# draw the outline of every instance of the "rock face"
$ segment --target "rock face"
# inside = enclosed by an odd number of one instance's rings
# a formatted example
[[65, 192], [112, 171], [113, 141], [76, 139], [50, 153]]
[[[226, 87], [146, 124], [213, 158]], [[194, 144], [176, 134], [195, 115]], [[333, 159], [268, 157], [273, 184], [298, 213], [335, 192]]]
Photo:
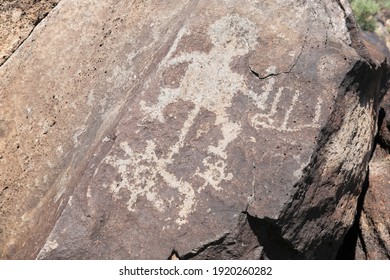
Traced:
[[360, 259], [390, 259], [390, 219], [389, 215], [390, 211], [390, 125], [390, 95], [387, 94], [381, 106], [380, 123], [378, 135], [378, 143], [375, 150], [374, 156], [369, 166], [369, 185], [365, 196], [360, 219], [360, 242], [361, 254], [357, 256]]
[[388, 64], [373, 54], [360, 38], [347, 1], [201, 1], [132, 1], [118, 0], [96, 1], [62, 0], [15, 53], [0, 69], [0, 143], [1, 147], [0, 208], [0, 255], [4, 258], [75, 259], [168, 259], [173, 253], [183, 259], [261, 259], [334, 259], [346, 233], [354, 221], [358, 200], [366, 175], [376, 129], [378, 104], [386, 83]]

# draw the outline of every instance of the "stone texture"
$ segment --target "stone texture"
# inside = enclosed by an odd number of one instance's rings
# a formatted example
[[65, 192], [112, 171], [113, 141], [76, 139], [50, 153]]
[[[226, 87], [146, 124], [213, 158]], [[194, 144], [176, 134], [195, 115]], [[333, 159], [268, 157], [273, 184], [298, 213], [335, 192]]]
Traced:
[[370, 185], [366, 196], [360, 221], [360, 225], [362, 234], [364, 252], [367, 259], [390, 259], [390, 219], [389, 215], [390, 211], [389, 207], [390, 203], [390, 156], [388, 156], [380, 161], [375, 160], [370, 163]]
[[4, 63], [8, 58], [29, 35], [33, 29], [52, 9], [60, 0], [1, 0], [0, 5], [0, 65]]
[[0, 254], [2, 258], [75, 259], [166, 259], [171, 257], [213, 259], [221, 258], [266, 259], [300, 258], [319, 259], [335, 258], [337, 250], [354, 219], [357, 202], [364, 181], [376, 131], [376, 115], [381, 90], [385, 87], [387, 65], [363, 43], [353, 21], [347, 1], [231, 1], [183, 1], [62, 0], [10, 59], [0, 69], [0, 106], [1, 144], [0, 211]]
[[[390, 254], [388, 250], [389, 246], [388, 220], [389, 211], [388, 210], [390, 178], [389, 177], [390, 168], [389, 164], [390, 140], [390, 117], [388, 113], [390, 109], [390, 96], [388, 91], [386, 95], [387, 86], [382, 90], [381, 95], [385, 95], [380, 101], [377, 133], [374, 139], [374, 152], [370, 160], [369, 171], [366, 176], [366, 181], [363, 186], [363, 189], [358, 201], [357, 208], [357, 212], [354, 224], [345, 237], [343, 244], [340, 248], [337, 257], [340, 259], [388, 259]], [[386, 58], [388, 62], [390, 58], [390, 52], [378, 36], [373, 33], [365, 32], [362, 35], [366, 46], [372, 58], [377, 61], [382, 61]]]
[[381, 104], [381, 117], [378, 124], [380, 124], [378, 133], [377, 144], [373, 158], [369, 166], [369, 187], [365, 196], [360, 221], [361, 241], [364, 254], [357, 257], [360, 259], [390, 259], [390, 170], [390, 94], [387, 94]]
[[390, 90], [385, 96], [381, 104], [380, 112], [381, 116], [379, 126], [379, 130], [377, 142], [378, 142], [378, 156], [379, 158], [386, 157], [386, 154], [390, 154]]

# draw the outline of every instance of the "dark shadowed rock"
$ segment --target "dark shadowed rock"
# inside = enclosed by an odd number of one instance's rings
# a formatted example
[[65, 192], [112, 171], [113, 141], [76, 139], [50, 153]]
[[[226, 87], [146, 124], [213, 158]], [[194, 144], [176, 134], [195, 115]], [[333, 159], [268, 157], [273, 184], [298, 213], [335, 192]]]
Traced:
[[378, 157], [382, 158], [387, 156], [386, 155], [386, 154], [390, 154], [390, 90], [385, 96], [382, 102], [381, 103], [380, 114], [378, 132], [378, 140], [377, 138], [378, 146]]
[[163, 1], [87, 1], [63, 0], [8, 61], [0, 69], [0, 104], [1, 146], [4, 153], [1, 158], [0, 250], [2, 258], [79, 259], [168, 259], [174, 254], [185, 259], [261, 259], [334, 258], [344, 237], [354, 220], [357, 202], [365, 178], [376, 129], [376, 115], [380, 95], [385, 85], [387, 66], [382, 59], [375, 58], [358, 33], [347, 1]]
[[390, 95], [387, 94], [381, 104], [381, 108], [379, 118], [379, 129], [377, 137], [377, 144], [373, 158], [369, 166], [369, 186], [365, 198], [360, 219], [361, 245], [364, 254], [358, 255], [358, 259], [390, 259], [390, 169], [390, 114]]
[[375, 159], [370, 164], [369, 188], [366, 196], [360, 221], [364, 253], [366, 259], [390, 259], [390, 216], [389, 218], [390, 209], [390, 155], [381, 160]]

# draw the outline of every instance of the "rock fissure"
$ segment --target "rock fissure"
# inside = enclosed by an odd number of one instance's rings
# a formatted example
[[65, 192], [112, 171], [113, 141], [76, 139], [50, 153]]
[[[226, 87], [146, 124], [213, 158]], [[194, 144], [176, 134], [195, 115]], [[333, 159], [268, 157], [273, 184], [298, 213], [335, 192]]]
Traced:
[[[358, 235], [358, 239], [361, 245], [363, 253], [364, 259], [367, 259], [368, 252], [367, 251], [366, 245], [363, 237], [362, 231], [359, 225]], [[356, 253], [355, 256], [354, 255], [353, 259], [356, 259]], [[354, 252], [356, 252], [356, 248], [354, 248]], [[357, 243], [356, 246], [358, 246]]]
[[247, 212], [244, 212], [247, 218], [250, 227], [253, 233], [256, 237], [259, 243], [262, 248], [261, 259], [281, 260], [303, 259], [303, 254], [294, 249], [293, 245], [287, 240], [282, 237], [280, 227], [278, 227], [276, 221], [268, 218], [261, 219], [251, 215]]
[[[276, 77], [283, 74], [291, 74], [294, 68], [297, 64], [301, 56], [306, 45], [307, 38], [307, 34], [305, 34], [304, 43], [301, 48], [296, 58], [288, 70], [275, 73], [270, 73], [264, 76], [262, 76], [257, 72], [250, 66], [249, 65], [249, 69], [254, 76], [261, 80], [265, 80], [272, 77]], [[309, 28], [307, 31], [308, 32]]]
[[342, 4], [341, 0], [336, 0], [336, 1], [340, 8], [343, 12], [344, 14], [344, 18], [347, 18], [349, 15], [347, 13], [343, 3]]
[[363, 185], [362, 190], [357, 202], [356, 212], [353, 223], [350, 229], [348, 230], [343, 239], [343, 242], [337, 252], [336, 259], [352, 260], [356, 258], [356, 248], [359, 241], [364, 255], [366, 255], [366, 250], [360, 226], [360, 221], [363, 210], [364, 199], [369, 188], [369, 170], [368, 168], [365, 181]]
[[[59, 4], [60, 0], [53, 0], [53, 3], [51, 3], [50, 7], [44, 7], [45, 3], [42, 4], [44, 13], [38, 13], [32, 23], [30, 29], [27, 34], [23, 34], [21, 30], [17, 30], [13, 32], [19, 37], [17, 44], [12, 46], [11, 42], [9, 46], [7, 40], [2, 47], [0, 54], [4, 55], [0, 59], [0, 67], [9, 60], [12, 56], [23, 44], [27, 40], [28, 40], [40, 22], [45, 19], [52, 10]], [[35, 3], [35, 0], [30, 9], [27, 9], [28, 14], [24, 16], [29, 17], [34, 17], [34, 10], [33, 5], [38, 5], [39, 7], [40, 3]], [[17, 27], [17, 25], [15, 22], [14, 26], [9, 26], [9, 32], [11, 32], [15, 29], [22, 29], [22, 26]], [[19, 5], [24, 6], [24, 2]], [[4, 10], [5, 11], [0, 11], [5, 13], [8, 11]], [[9, 49], [9, 53], [5, 53]], [[9, 38], [4, 38], [7, 39]]]
[[216, 246], [222, 244], [225, 240], [229, 234], [227, 233], [226, 233], [217, 239], [209, 242], [200, 246], [200, 247], [194, 249], [190, 252], [184, 254], [180, 256], [179, 255], [180, 259], [187, 260], [195, 258], [195, 257], [203, 252], [209, 248], [213, 246]]
[[287, 72], [271, 73], [265, 76], [261, 76], [255, 71], [250, 67], [249, 68], [249, 69], [253, 75], [254, 75], [259, 79], [263, 80], [268, 78], [270, 77], [274, 77], [279, 75], [282, 74], [289, 73]]

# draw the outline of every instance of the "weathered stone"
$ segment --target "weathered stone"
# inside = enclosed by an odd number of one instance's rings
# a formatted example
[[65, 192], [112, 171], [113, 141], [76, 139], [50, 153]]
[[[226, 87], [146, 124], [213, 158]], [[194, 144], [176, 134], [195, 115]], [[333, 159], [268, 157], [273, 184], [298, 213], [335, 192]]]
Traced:
[[1, 146], [5, 153], [0, 160], [1, 168], [1, 251], [2, 258], [75, 259], [167, 259], [174, 255], [183, 258], [334, 258], [346, 232], [353, 222], [357, 203], [372, 150], [379, 96], [384, 85], [386, 64], [374, 58], [359, 36], [347, 1], [230, 1], [130, 1], [120, 0], [98, 1], [63, 0], [8, 61], [0, 69], [0, 94]]
[[390, 209], [390, 156], [388, 156], [381, 160], [375, 160], [370, 163], [370, 176], [369, 182], [370, 184], [365, 199], [362, 213], [360, 221], [360, 227], [362, 235], [363, 246], [366, 259], [390, 259], [390, 219], [389, 215]]
[[29, 35], [33, 29], [48, 13], [60, 0], [2, 0], [0, 3], [0, 64], [1, 66], [8, 58]]
[[361, 241], [364, 254], [360, 259], [390, 259], [390, 170], [390, 115], [390, 96], [388, 93], [381, 104], [381, 112], [379, 122], [379, 129], [377, 139], [377, 144], [373, 158], [370, 163], [369, 168], [369, 185], [365, 196], [360, 219], [360, 223]]
[[[381, 97], [378, 118], [378, 126], [374, 144], [374, 152], [369, 165], [369, 172], [366, 177], [366, 181], [358, 201], [357, 208], [357, 212], [354, 224], [345, 237], [343, 245], [340, 249], [337, 257], [343, 259], [381, 259], [388, 258], [389, 254], [388, 248], [388, 233], [384, 232], [384, 228], [388, 227], [388, 209], [387, 209], [390, 181], [388, 175], [390, 171], [389, 161], [390, 143], [390, 117], [388, 113], [390, 110], [390, 96], [388, 91], [386, 95], [387, 85], [382, 90], [380, 96], [385, 95], [383, 99]], [[389, 60], [390, 56], [390, 52], [378, 36], [372, 33], [364, 32], [363, 35], [364, 42], [372, 58], [377, 61]], [[388, 73], [384, 73], [384, 84], [387, 80], [390, 82]]]
[[382, 116], [380, 119], [379, 127], [378, 140], [378, 145], [380, 146], [377, 148], [385, 151], [378, 156], [380, 157], [385, 157], [386, 154], [390, 154], [390, 90], [381, 102], [381, 106], [380, 113]]

